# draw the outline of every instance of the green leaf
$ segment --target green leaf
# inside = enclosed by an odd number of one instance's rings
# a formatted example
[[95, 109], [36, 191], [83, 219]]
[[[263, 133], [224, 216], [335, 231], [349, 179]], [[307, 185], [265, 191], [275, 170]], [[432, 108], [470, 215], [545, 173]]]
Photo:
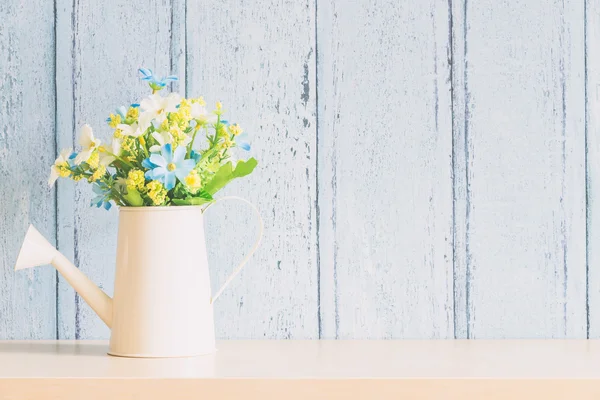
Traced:
[[212, 201], [213, 200], [212, 196], [208, 193], [202, 191], [193, 197], [188, 197], [184, 199], [173, 199], [172, 202], [176, 205], [180, 206], [185, 205], [201, 205]]
[[243, 177], [251, 173], [258, 164], [256, 159], [252, 158], [246, 161], [239, 161], [234, 170], [231, 162], [222, 165], [213, 177], [213, 179], [204, 186], [203, 190], [212, 195], [213, 195], [229, 183], [232, 179]]
[[234, 171], [233, 171], [235, 179], [236, 178], [238, 178], [246, 176], [250, 174], [258, 164], [257, 160], [253, 158], [251, 158], [246, 161], [239, 161]]
[[173, 199], [172, 201], [175, 205], [179, 206], [192, 205], [201, 205], [212, 201], [212, 200], [201, 198], [190, 198], [186, 199]]
[[204, 186], [203, 190], [213, 195], [219, 190], [225, 186], [231, 179], [233, 179], [232, 175], [233, 173], [232, 168], [232, 164], [233, 163], [229, 162], [221, 166], [213, 176], [213, 179]]
[[143, 200], [140, 194], [137, 190], [133, 189], [128, 189], [127, 194], [123, 197], [127, 202], [130, 206], [134, 206], [135, 207], [139, 206], [143, 206]]

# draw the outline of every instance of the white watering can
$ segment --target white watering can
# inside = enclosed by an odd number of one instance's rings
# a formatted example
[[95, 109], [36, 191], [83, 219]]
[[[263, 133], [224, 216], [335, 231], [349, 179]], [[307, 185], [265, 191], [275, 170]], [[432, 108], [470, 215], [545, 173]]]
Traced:
[[246, 263], [258, 247], [262, 236], [263, 224], [257, 209], [246, 200], [235, 197], [225, 197], [219, 200], [234, 199], [244, 201], [252, 207], [258, 217], [260, 228], [259, 237], [251, 251], [227, 279], [216, 295], [212, 297], [205, 243], [203, 214], [213, 203], [204, 209], [198, 206], [144, 207], [121, 207], [119, 211], [119, 226], [114, 297], [110, 298], [54, 247], [31, 225], [28, 230], [16, 263], [15, 270], [48, 264], [52, 264], [77, 292], [91, 307], [111, 330], [109, 354], [128, 357], [180, 357], [207, 354], [215, 351], [213, 303]]

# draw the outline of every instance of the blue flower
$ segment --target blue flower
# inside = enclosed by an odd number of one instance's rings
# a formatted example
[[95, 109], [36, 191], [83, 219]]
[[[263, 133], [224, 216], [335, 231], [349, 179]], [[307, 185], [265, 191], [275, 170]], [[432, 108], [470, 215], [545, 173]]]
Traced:
[[249, 136], [247, 133], [243, 133], [235, 137], [235, 142], [237, 146], [238, 147], [246, 151], [250, 151], [251, 148]]
[[123, 106], [121, 106], [116, 109], [116, 113], [121, 116], [121, 117], [124, 121], [126, 119], [127, 109]]
[[160, 79], [154, 76], [152, 70], [144, 68], [140, 68], [139, 71], [142, 75], [141, 80], [147, 81], [152, 89], [156, 91], [160, 90], [166, 86], [169, 81], [177, 81], [178, 79], [176, 76], [172, 75], [160, 78]]
[[[119, 115], [123, 121], [126, 119], [127, 110], [126, 107], [122, 106], [119, 106], [115, 111], [115, 115]], [[106, 120], [107, 123], [110, 123], [112, 119], [110, 118], [112, 117], [108, 117]], [[133, 103], [132, 106], [134, 106]]]
[[91, 206], [95, 206], [99, 208], [102, 207], [107, 210], [111, 209], [110, 196], [110, 188], [106, 184], [102, 183], [94, 183], [92, 189], [96, 195], [91, 201]]
[[149, 160], [151, 159], [147, 158], [142, 161], [142, 166], [147, 169], [153, 169], [157, 167], [158, 166], [154, 164]]
[[154, 153], [141, 164], [146, 168], [153, 167], [145, 173], [145, 177], [150, 180], [157, 180], [161, 182], [167, 190], [174, 188], [176, 181], [176, 177], [179, 181], [184, 182], [185, 177], [192, 171], [197, 163], [192, 159], [185, 159], [186, 154], [186, 150], [185, 146], [179, 146], [173, 153], [171, 144], [165, 144], [161, 149], [161, 154]]
[[74, 167], [75, 165], [75, 161], [74, 161], [77, 155], [77, 153], [72, 151], [67, 160], [67, 161], [70, 167]]
[[200, 161], [202, 154], [194, 150], [192, 150], [190, 156], [197, 164]]

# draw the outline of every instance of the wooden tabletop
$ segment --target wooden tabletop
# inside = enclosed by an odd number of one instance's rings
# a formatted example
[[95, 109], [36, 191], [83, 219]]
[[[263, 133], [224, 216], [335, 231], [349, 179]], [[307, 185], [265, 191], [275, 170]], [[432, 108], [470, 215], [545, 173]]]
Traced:
[[429, 399], [600, 399], [600, 341], [575, 340], [571, 341], [456, 341], [219, 341], [217, 354], [203, 357], [171, 359], [132, 359], [107, 356], [107, 343], [102, 341], [0, 341], [0, 399], [182, 399], [214, 398], [225, 399], [374, 399], [382, 398]]

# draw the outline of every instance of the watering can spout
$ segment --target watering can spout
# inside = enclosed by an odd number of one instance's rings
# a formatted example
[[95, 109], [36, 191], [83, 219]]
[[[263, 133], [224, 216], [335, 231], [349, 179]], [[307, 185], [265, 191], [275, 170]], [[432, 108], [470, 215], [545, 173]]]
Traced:
[[106, 324], [110, 328], [112, 324], [112, 299], [99, 288], [38, 232], [33, 225], [30, 225], [27, 232], [16, 262], [15, 270], [19, 270], [47, 264], [53, 265], [66, 280], [91, 307]]

